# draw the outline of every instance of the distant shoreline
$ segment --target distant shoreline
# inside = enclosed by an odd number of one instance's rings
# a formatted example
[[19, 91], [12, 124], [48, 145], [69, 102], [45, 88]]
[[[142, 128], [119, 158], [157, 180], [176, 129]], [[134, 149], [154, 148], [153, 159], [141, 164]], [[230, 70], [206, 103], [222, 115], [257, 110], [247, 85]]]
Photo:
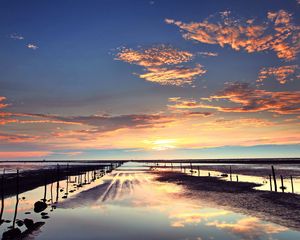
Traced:
[[179, 163], [208, 163], [213, 163], [244, 164], [300, 164], [300, 157], [298, 158], [228, 158], [222, 159], [218, 158], [214, 159], [161, 159], [145, 160], [141, 159], [135, 160], [132, 159], [128, 160], [123, 159], [117, 160], [60, 160], [0, 160], [0, 164], [3, 163], [86, 163], [106, 163], [129, 162], [152, 163], [162, 163], [166, 162]]

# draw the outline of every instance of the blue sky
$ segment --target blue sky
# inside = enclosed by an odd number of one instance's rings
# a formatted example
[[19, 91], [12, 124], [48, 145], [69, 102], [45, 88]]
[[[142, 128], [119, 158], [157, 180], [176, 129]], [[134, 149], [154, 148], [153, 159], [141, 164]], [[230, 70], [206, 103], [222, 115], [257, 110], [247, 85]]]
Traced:
[[[0, 105], [0, 152], [0, 158], [123, 158], [138, 157], [157, 158], [222, 157], [245, 156], [245, 151], [251, 156], [270, 156], [281, 155], [299, 156], [299, 101], [295, 100], [299, 96], [300, 80], [298, 52], [299, 48], [299, 17], [300, 5], [297, 0], [217, 1], [122, 1], [10, 1], [0, 1]], [[169, 64], [165, 62], [185, 53], [193, 55], [186, 61]], [[262, 41], [265, 37], [271, 37], [269, 41], [252, 50], [242, 44]], [[223, 39], [222, 28], [240, 34], [229, 41]], [[154, 55], [147, 56], [147, 51], [153, 51], [161, 58], [166, 51], [171, 59], [164, 59], [159, 62], [153, 62]], [[129, 53], [148, 60], [147, 67], [142, 61], [129, 59]], [[287, 50], [281, 50], [283, 43], [293, 50], [294, 57], [287, 56]], [[176, 76], [168, 80], [166, 72], [176, 71]], [[235, 97], [229, 94], [228, 84], [233, 84]], [[214, 23], [222, 26], [213, 32], [209, 29]], [[290, 30], [279, 35], [278, 26]], [[247, 94], [236, 91], [240, 86], [246, 89]], [[209, 34], [211, 43], [204, 39], [202, 34]], [[265, 74], [262, 86], [258, 80], [260, 75]], [[126, 149], [139, 149], [130, 155]], [[194, 23], [206, 25], [195, 29]], [[196, 110], [199, 117], [190, 117]], [[234, 45], [237, 41], [240, 45], [238, 50]], [[211, 98], [209, 103], [201, 98]], [[150, 78], [147, 74], [154, 75], [155, 79]], [[217, 56], [207, 56], [208, 52]], [[241, 100], [248, 97], [246, 103]], [[173, 23], [166, 23], [169, 18]], [[171, 98], [179, 98], [172, 102]], [[162, 76], [157, 80], [157, 74]]]

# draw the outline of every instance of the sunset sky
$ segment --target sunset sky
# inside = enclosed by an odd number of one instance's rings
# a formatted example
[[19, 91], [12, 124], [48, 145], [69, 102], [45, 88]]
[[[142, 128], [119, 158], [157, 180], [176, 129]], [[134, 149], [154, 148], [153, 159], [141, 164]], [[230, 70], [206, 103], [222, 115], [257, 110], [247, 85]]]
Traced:
[[300, 1], [294, 0], [197, 0], [193, 1], [185, 0], [135, 0], [98, 0], [28, 0], [24, 1], [0, 0], [0, 160], [25, 159], [150, 159], [205, 158], [282, 157], [300, 157]]

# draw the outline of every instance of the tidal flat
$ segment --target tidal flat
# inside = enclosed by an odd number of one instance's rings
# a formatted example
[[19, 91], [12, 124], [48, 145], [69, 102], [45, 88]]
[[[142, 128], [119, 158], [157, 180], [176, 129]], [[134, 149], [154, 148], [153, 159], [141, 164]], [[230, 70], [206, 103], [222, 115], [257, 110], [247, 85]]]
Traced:
[[[275, 165], [278, 188], [275, 193], [274, 184], [271, 178], [272, 192], [269, 180], [270, 166], [266, 166], [265, 171], [258, 175], [250, 174], [256, 166], [251, 166], [247, 172], [240, 172], [248, 166], [229, 166], [223, 165], [219, 168], [193, 164], [191, 169], [189, 164], [159, 164], [127, 162], [128, 163], [103, 166], [74, 166], [68, 165], [60, 166], [60, 174], [57, 178], [57, 166], [27, 169], [20, 173], [18, 187], [15, 174], [12, 167], [10, 173], [5, 178], [3, 193], [9, 188], [15, 190], [3, 195], [1, 209], [1, 223], [0, 228], [2, 239], [142, 239], [187, 239], [191, 240], [218, 239], [300, 239], [300, 214], [299, 175], [295, 174], [298, 166], [293, 167], [294, 180], [293, 193], [289, 186], [290, 180], [286, 166]], [[31, 175], [41, 180], [30, 187], [24, 188], [28, 183], [27, 177]], [[281, 183], [280, 175], [287, 171], [283, 181], [284, 190], [280, 189]]]

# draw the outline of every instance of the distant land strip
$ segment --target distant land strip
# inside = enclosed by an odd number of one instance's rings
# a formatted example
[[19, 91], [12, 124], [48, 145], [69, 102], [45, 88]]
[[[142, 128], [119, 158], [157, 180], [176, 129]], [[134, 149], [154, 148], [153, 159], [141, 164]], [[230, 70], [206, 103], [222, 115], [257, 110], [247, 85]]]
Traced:
[[0, 164], [3, 163], [58, 163], [56, 164], [63, 163], [75, 163], [96, 164], [103, 164], [120, 162], [124, 163], [125, 162], [129, 162], [152, 163], [163, 163], [167, 162], [171, 163], [190, 163], [213, 164], [300, 164], [300, 158], [234, 158], [230, 159], [156, 159], [150, 160], [136, 159], [126, 160], [122, 159], [118, 160], [0, 160]]

